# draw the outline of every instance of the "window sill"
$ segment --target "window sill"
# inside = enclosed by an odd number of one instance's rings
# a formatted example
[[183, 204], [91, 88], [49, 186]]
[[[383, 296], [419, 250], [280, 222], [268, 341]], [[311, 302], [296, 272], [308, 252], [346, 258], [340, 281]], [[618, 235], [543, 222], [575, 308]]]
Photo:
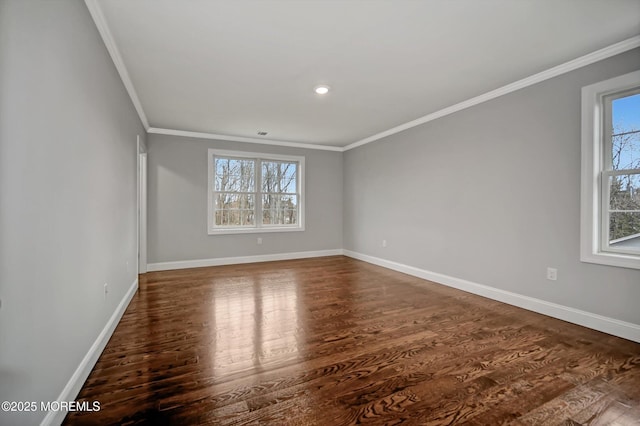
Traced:
[[594, 253], [583, 253], [580, 259], [582, 262], [613, 266], [635, 269], [640, 269], [640, 256], [605, 252], [596, 252]]
[[306, 229], [302, 226], [303, 227], [272, 227], [250, 228], [226, 228], [222, 229], [218, 228], [214, 229], [209, 229], [208, 235], [218, 235], [239, 234], [262, 233], [285, 232], [292, 232], [303, 231]]

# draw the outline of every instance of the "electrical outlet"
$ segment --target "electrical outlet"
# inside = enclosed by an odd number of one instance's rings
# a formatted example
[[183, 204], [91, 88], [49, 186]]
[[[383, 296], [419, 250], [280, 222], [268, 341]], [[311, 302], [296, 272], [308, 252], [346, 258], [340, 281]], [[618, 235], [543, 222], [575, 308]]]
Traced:
[[257, 240], [257, 244], [259, 245], [263, 244], [261, 243], [263, 242], [261, 237], [258, 237]]
[[108, 283], [104, 283], [104, 298], [106, 301], [108, 293], [109, 292], [108, 287]]
[[557, 280], [557, 269], [555, 268], [548, 267], [546, 277], [548, 280], [555, 281]]
[[382, 240], [382, 247], [387, 247], [387, 240]]

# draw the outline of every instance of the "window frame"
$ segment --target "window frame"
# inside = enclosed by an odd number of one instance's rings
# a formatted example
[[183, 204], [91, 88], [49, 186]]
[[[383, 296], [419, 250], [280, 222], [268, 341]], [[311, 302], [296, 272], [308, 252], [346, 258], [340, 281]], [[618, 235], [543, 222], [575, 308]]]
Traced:
[[[305, 156], [298, 156], [227, 150], [213, 149], [208, 149], [207, 159], [208, 163], [208, 181], [207, 186], [208, 196], [207, 221], [208, 235], [280, 232], [305, 231], [305, 226], [305, 179]], [[215, 157], [230, 158], [255, 161], [255, 189], [253, 193], [255, 198], [254, 205], [255, 225], [239, 227], [215, 226], [215, 186], [214, 182], [215, 176]], [[297, 162], [296, 188], [298, 199], [297, 223], [293, 225], [279, 225], [263, 224], [262, 209], [262, 165], [263, 161]]]
[[590, 85], [582, 88], [582, 147], [581, 170], [581, 235], [580, 260], [585, 262], [636, 269], [640, 269], [640, 254], [608, 247], [609, 192], [608, 181], [610, 176], [627, 172], [609, 170], [607, 165], [610, 161], [610, 154], [606, 150], [611, 148], [610, 119], [607, 114], [611, 107], [606, 105], [619, 93], [621, 98], [626, 93], [640, 88], [640, 71], [635, 71], [624, 75]]

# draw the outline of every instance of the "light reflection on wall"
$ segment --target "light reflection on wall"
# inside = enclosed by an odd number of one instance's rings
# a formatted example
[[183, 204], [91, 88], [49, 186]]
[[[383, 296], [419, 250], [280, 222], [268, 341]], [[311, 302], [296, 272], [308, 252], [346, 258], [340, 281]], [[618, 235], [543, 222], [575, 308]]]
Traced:
[[215, 338], [214, 363], [216, 370], [221, 369], [220, 373], [227, 374], [249, 369], [261, 369], [295, 360], [300, 356], [298, 342], [303, 332], [302, 320], [298, 308], [298, 290], [293, 274], [287, 270], [266, 272], [258, 277], [239, 278], [230, 278], [216, 283], [213, 297], [216, 334]]

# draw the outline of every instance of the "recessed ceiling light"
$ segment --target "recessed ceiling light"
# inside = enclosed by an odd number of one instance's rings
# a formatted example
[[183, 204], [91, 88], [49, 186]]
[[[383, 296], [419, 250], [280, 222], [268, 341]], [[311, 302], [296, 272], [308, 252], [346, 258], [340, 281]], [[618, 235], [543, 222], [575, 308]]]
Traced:
[[314, 88], [315, 93], [321, 95], [327, 94], [328, 93], [330, 89], [329, 86], [323, 85], [319, 85]]

